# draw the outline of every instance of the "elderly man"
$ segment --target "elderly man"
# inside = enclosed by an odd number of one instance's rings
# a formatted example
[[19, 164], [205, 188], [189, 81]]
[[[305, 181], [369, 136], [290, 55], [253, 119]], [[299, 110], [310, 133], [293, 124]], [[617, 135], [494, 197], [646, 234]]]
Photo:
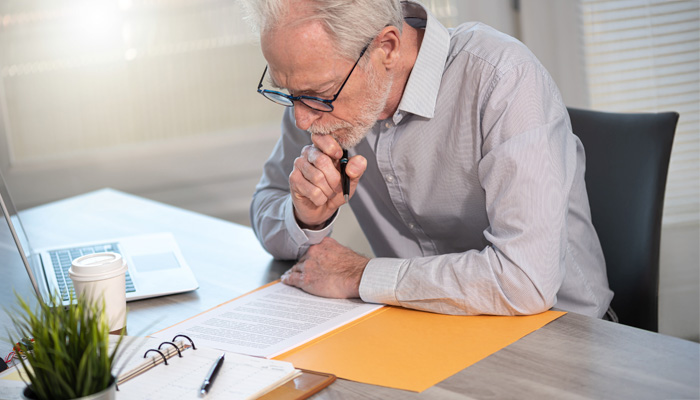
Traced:
[[[251, 205], [251, 221], [261, 243], [275, 258], [299, 260], [282, 278], [283, 282], [324, 297], [352, 298], [448, 314], [524, 315], [542, 312], [553, 307], [597, 317], [605, 315], [611, 299], [601, 248], [592, 224], [584, 181], [584, 149], [572, 132], [567, 112], [554, 82], [540, 63], [520, 42], [480, 23], [467, 23], [449, 31], [416, 1], [379, 0], [247, 0], [248, 10], [260, 33], [262, 51], [268, 63], [257, 91], [287, 108], [282, 120], [282, 135], [267, 163]], [[377, 258], [367, 258], [329, 238], [339, 208], [345, 203], [339, 169], [343, 148], [350, 151], [346, 171], [351, 183], [349, 202]]]

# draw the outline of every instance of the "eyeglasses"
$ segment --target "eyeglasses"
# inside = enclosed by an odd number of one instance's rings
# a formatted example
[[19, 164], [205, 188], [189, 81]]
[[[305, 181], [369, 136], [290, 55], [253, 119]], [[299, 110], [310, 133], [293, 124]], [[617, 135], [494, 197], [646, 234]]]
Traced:
[[265, 89], [262, 89], [262, 85], [268, 66], [266, 66], [258, 86], [257, 91], [268, 99], [278, 104], [288, 107], [294, 106], [294, 101], [299, 101], [308, 107], [315, 110], [323, 112], [330, 112], [334, 110], [333, 103], [337, 98], [364, 54], [369, 46], [369, 44], [363, 48], [357, 60], [353, 66], [350, 72], [337, 92], [332, 99], [323, 99], [318, 97], [301, 95], [302, 96], [293, 96], [282, 92]]

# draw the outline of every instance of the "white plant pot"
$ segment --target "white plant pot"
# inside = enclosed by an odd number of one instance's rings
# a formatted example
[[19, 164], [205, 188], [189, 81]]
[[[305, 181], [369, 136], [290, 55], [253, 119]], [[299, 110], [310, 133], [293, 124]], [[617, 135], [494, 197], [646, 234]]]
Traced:
[[[116, 381], [117, 380], [113, 379], [112, 383], [105, 389], [97, 393], [90, 395], [77, 398], [72, 400], [116, 400]], [[33, 396], [34, 394], [28, 385], [21, 393], [21, 398], [24, 400], [37, 400], [37, 398]]]

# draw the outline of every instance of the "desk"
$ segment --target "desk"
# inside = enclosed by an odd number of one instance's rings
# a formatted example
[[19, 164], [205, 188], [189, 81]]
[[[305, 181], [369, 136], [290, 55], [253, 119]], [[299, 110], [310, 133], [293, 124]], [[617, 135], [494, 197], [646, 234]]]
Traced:
[[[387, 399], [554, 398], [558, 399], [605, 398], [655, 399], [670, 398], [699, 398], [700, 344], [570, 313], [502, 350], [419, 394], [358, 383], [340, 379], [317, 395], [318, 399], [382, 398]], [[292, 263], [275, 261], [262, 249], [249, 228], [107, 189], [27, 210], [21, 215], [34, 246], [47, 246], [72, 241], [84, 241], [124, 235], [168, 231], [173, 233], [200, 284], [200, 289], [194, 292], [134, 302], [130, 302], [127, 326], [129, 335], [144, 335], [162, 329], [278, 278]]]

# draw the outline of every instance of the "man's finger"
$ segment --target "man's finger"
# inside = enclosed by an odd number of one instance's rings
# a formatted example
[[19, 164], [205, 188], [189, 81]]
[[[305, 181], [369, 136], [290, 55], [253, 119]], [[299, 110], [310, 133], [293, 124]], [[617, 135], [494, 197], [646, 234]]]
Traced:
[[299, 262], [292, 267], [291, 270], [302, 273], [304, 272], [304, 262], [305, 260], [308, 256], [308, 254], [304, 254], [299, 260]]
[[331, 197], [335, 193], [333, 187], [337, 185], [337, 172], [331, 164], [329, 172], [328, 168], [320, 169], [316, 166], [300, 158], [299, 161], [295, 161], [295, 168], [302, 174], [306, 181], [319, 188], [327, 197]]
[[335, 168], [334, 160], [320, 149], [315, 146], [306, 146], [302, 152], [302, 156], [306, 158], [310, 164], [314, 165], [320, 169], [327, 168]]
[[290, 176], [290, 189], [295, 198], [301, 200], [306, 199], [317, 207], [322, 206], [328, 202], [329, 198], [324, 192], [324, 191], [307, 180], [299, 170], [294, 170]]
[[342, 156], [342, 148], [334, 138], [330, 135], [321, 135], [315, 134], [311, 135], [312, 143], [319, 149], [324, 153], [335, 160], [339, 160]]
[[362, 176], [365, 171], [367, 167], [367, 162], [366, 158], [360, 155], [355, 155], [349, 159], [346, 168], [346, 173], [350, 179], [356, 179]]
[[314, 146], [306, 146], [303, 150], [301, 156], [295, 160], [295, 168], [299, 169], [309, 181], [313, 183], [323, 190], [326, 195], [330, 197], [334, 193], [335, 189], [339, 189], [340, 181], [340, 177], [337, 165], [339, 160], [334, 160]]
[[298, 286], [299, 284], [301, 273], [292, 269], [291, 269], [287, 271], [281, 276], [281, 279], [282, 283], [292, 286]]

